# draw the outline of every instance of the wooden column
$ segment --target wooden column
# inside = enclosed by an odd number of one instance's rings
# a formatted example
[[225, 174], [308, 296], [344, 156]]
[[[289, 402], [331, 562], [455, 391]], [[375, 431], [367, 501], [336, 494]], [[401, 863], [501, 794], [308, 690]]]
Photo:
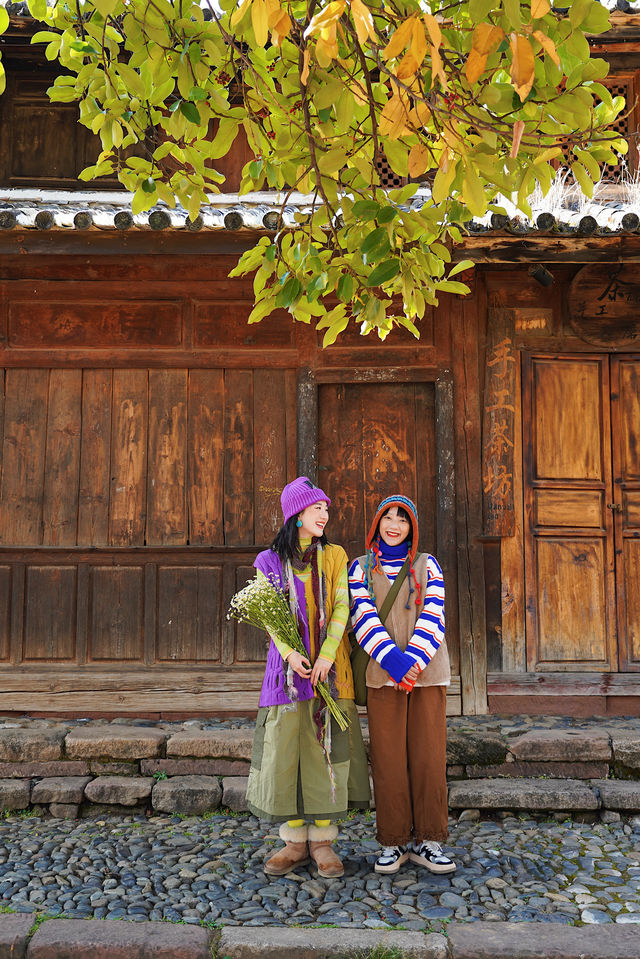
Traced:
[[480, 412], [477, 301], [473, 294], [466, 298], [455, 298], [451, 305], [452, 354], [455, 391], [454, 398], [457, 522], [458, 584], [460, 627], [460, 667], [463, 714], [481, 714], [487, 712], [486, 671], [486, 635], [484, 561], [482, 543], [481, 426]]
[[309, 370], [301, 370], [298, 375], [297, 390], [297, 463], [298, 475], [307, 476], [312, 482], [317, 483], [318, 467], [318, 390], [313, 371]]
[[446, 585], [446, 618], [448, 642], [452, 672], [459, 673], [459, 629], [457, 604], [455, 600], [457, 592], [456, 542], [455, 443], [453, 378], [450, 370], [446, 369], [441, 371], [435, 383], [435, 446], [436, 468], [436, 554], [442, 568]]

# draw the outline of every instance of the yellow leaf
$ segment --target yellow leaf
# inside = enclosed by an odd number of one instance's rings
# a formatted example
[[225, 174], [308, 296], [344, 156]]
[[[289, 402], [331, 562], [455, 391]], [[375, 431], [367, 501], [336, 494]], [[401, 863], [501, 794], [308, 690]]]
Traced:
[[468, 83], [472, 85], [478, 80], [485, 70], [487, 59], [487, 55], [478, 53], [476, 49], [472, 48], [468, 56], [465, 68], [465, 72]]
[[308, 81], [309, 73], [310, 50], [307, 47], [304, 52], [303, 57], [303, 69], [301, 75], [301, 82], [305, 87]]
[[430, 14], [424, 14], [424, 22], [426, 26], [433, 44], [437, 49], [441, 45], [442, 39], [441, 29], [435, 17]]
[[408, 159], [408, 172], [410, 177], [415, 177], [419, 176], [427, 170], [431, 164], [431, 151], [423, 144], [416, 144], [411, 148]]
[[245, 14], [251, 3], [251, 0], [243, 0], [243, 1], [233, 14], [231, 18], [231, 27], [233, 28], [241, 21]]
[[410, 112], [409, 117], [410, 122], [416, 127], [424, 127], [432, 120], [432, 113], [428, 105], [422, 101], [418, 101]]
[[533, 161], [534, 165], [545, 163], [562, 155], [562, 149], [559, 147], [549, 147], [541, 153], [537, 155]]
[[265, 0], [253, 0], [251, 11], [252, 25], [254, 30], [256, 42], [258, 46], [263, 47], [266, 45], [268, 38], [268, 29], [267, 8]]
[[432, 79], [431, 84], [433, 87], [433, 81], [436, 76], [440, 79], [441, 85], [444, 91], [448, 91], [448, 85], [446, 75], [444, 71], [442, 59], [437, 48], [431, 45], [430, 51], [432, 66]]
[[514, 123], [512, 139], [512, 145], [510, 153], [510, 158], [516, 158], [518, 154], [521, 140], [525, 128], [525, 124], [523, 120], [518, 120]]
[[413, 22], [415, 18], [411, 17], [403, 22], [395, 31], [390, 41], [385, 48], [382, 53], [383, 58], [388, 61], [398, 56], [405, 48], [409, 43], [412, 38], [413, 30]]
[[368, 7], [360, 0], [351, 0], [351, 12], [354, 20], [358, 41], [362, 46], [370, 38], [374, 38], [375, 34], [372, 15]]
[[531, 0], [531, 13], [532, 19], [540, 19], [550, 12], [551, 6], [549, 0]]
[[534, 80], [535, 62], [532, 47], [527, 38], [514, 32], [511, 36], [512, 64], [511, 69], [511, 81], [522, 103], [526, 99], [533, 85]]
[[539, 30], [533, 32], [533, 35], [542, 46], [545, 51], [560, 69], [561, 65], [554, 41]]
[[344, 12], [345, 8], [345, 0], [332, 0], [322, 11], [314, 16], [305, 31], [304, 36], [306, 38], [310, 35], [321, 34], [327, 28], [331, 27], [335, 30], [335, 25]]
[[416, 59], [412, 52], [408, 52], [402, 59], [398, 65], [395, 72], [397, 77], [402, 80], [405, 80], [415, 75], [421, 65]]
[[329, 67], [333, 59], [336, 59], [338, 55], [338, 47], [336, 35], [336, 26], [334, 23], [332, 26], [322, 29], [316, 45], [316, 55], [319, 65], [324, 68]]
[[406, 109], [404, 104], [399, 95], [394, 95], [386, 104], [380, 115], [379, 124], [380, 132], [391, 140], [396, 139], [407, 131], [406, 123], [407, 115]]
[[412, 38], [410, 52], [420, 67], [423, 63], [427, 50], [427, 40], [423, 24], [420, 20], [415, 20], [412, 32]]
[[479, 55], [488, 55], [496, 49], [505, 37], [504, 31], [499, 27], [484, 22], [477, 24], [472, 35], [472, 50], [476, 50]]

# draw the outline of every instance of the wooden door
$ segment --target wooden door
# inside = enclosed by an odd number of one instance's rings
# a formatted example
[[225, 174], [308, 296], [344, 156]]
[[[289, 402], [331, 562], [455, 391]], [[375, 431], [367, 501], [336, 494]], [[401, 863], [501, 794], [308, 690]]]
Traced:
[[435, 552], [435, 501], [434, 384], [414, 383], [384, 384], [333, 384], [320, 386], [319, 409], [319, 482], [332, 499], [331, 517], [327, 535], [343, 546], [350, 558], [363, 554], [366, 531], [379, 502], [392, 493], [404, 493], [417, 503], [420, 522], [420, 549]]
[[613, 501], [609, 373], [609, 357], [596, 355], [524, 357], [523, 386], [525, 473], [527, 630], [527, 664], [530, 671], [591, 670], [608, 671], [617, 670], [613, 523], [610, 505]]
[[611, 359], [614, 491], [611, 503], [615, 517], [616, 573], [620, 670], [640, 671], [640, 357], [623, 357]]

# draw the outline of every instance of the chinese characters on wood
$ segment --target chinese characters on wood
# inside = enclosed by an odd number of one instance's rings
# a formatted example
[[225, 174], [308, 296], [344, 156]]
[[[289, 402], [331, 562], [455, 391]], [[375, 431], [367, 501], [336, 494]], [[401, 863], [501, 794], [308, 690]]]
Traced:
[[516, 353], [514, 347], [514, 326], [513, 311], [502, 309], [490, 310], [486, 361], [482, 459], [483, 513], [485, 535], [494, 536], [512, 536], [515, 529], [514, 494], [513, 488], [516, 369]]
[[640, 341], [640, 282], [634, 274], [634, 266], [617, 263], [586, 266], [580, 270], [572, 281], [569, 300], [571, 326], [576, 335], [588, 343], [608, 348], [637, 348]]

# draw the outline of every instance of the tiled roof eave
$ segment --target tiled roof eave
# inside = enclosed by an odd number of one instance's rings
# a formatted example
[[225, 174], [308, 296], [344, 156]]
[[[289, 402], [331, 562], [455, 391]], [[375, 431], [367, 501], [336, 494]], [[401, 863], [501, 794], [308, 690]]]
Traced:
[[[291, 194], [282, 206], [283, 197], [267, 192], [244, 195], [226, 194], [211, 197], [211, 202], [203, 207], [197, 219], [192, 222], [181, 206], [173, 209], [161, 203], [145, 213], [131, 214], [131, 195], [125, 192], [10, 189], [0, 192], [0, 232], [17, 231], [100, 233], [156, 233], [227, 232], [258, 233], [294, 228], [300, 216], [309, 212], [313, 198], [300, 194]], [[553, 234], [578, 237], [622, 235], [640, 231], [640, 202], [627, 201], [621, 191], [611, 186], [598, 201], [571, 199], [551, 210], [544, 198], [532, 211], [532, 219], [527, 219], [508, 203], [503, 204], [506, 213], [493, 213], [465, 224], [465, 232], [471, 235], [488, 234], [518, 237]], [[420, 208], [429, 197], [429, 191], [421, 188], [411, 202], [413, 209]]]

